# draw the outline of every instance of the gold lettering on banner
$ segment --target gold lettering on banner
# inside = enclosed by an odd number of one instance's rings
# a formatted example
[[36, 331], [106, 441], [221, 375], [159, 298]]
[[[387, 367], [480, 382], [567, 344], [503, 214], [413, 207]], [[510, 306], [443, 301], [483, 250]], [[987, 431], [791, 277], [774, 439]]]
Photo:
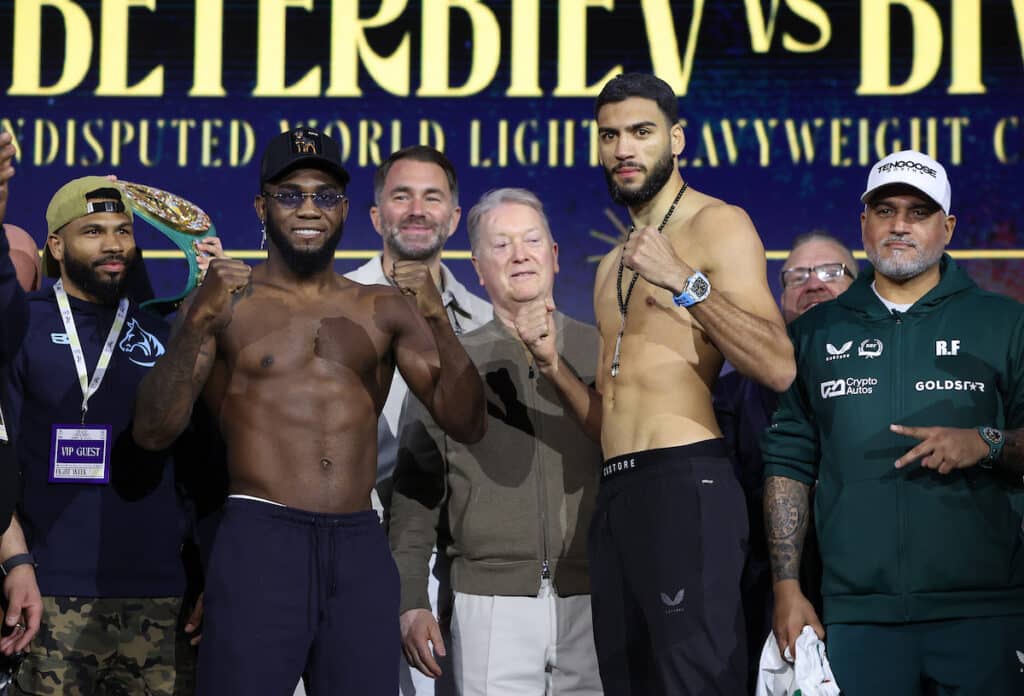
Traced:
[[[736, 164], [739, 156], [739, 152], [735, 136], [733, 132], [732, 124], [726, 119], [722, 119], [719, 123], [721, 131], [723, 143], [725, 147], [727, 160], [731, 164]], [[747, 125], [746, 119], [737, 119], [737, 128], [742, 131]]]
[[815, 159], [815, 137], [824, 124], [824, 119], [820, 118], [797, 120], [786, 118], [783, 123], [789, 149], [793, 164], [799, 164], [802, 158], [807, 164], [812, 164]]
[[759, 157], [758, 164], [762, 167], [769, 167], [771, 159], [771, 140], [775, 129], [778, 125], [778, 120], [773, 118], [766, 119], [756, 118], [753, 122], [754, 129], [759, 148]]
[[325, 129], [325, 133], [335, 139], [339, 145], [340, 155], [343, 162], [347, 161], [351, 155], [353, 139], [351, 130], [346, 122], [340, 120], [336, 120], [329, 123]]
[[783, 36], [782, 46], [787, 50], [796, 53], [813, 53], [821, 50], [830, 42], [832, 34], [831, 22], [828, 15], [822, 6], [809, 0], [787, 0], [787, 5], [792, 12], [813, 26], [818, 32], [818, 39], [812, 43], [804, 43], [799, 41], [787, 32]]
[[371, 164], [376, 166], [382, 162], [379, 140], [383, 136], [384, 130], [383, 126], [379, 121], [362, 119], [359, 122], [359, 143], [358, 166], [365, 167]]
[[[594, 97], [626, 60], [609, 51], [597, 51], [588, 41], [588, 22], [600, 11], [615, 21], [618, 14], [640, 12], [644, 36], [619, 39], [634, 61], [640, 58], [635, 49], [646, 42], [651, 71], [665, 79], [679, 96], [686, 96], [694, 73], [696, 52], [702, 43], [720, 37], [702, 37], [706, 1], [641, 0], [632, 4], [610, 0], [514, 0], [497, 4], [483, 0], [378, 0], [370, 4], [346, 0], [266, 0], [228, 4], [223, 0], [201, 0], [183, 4], [193, 9], [189, 97], [226, 97], [224, 51], [245, 38], [248, 22], [225, 22], [225, 11], [254, 19], [256, 48], [252, 97], [361, 97], [360, 77], [393, 96], [461, 98], [488, 92], [509, 97]], [[823, 0], [743, 0], [738, 30], [750, 32], [747, 58], [753, 69], [762, 56], [781, 53], [814, 54], [830, 46], [834, 22], [860, 27], [856, 96], [894, 96], [918, 93], [943, 78], [947, 95], [985, 94], [983, 20], [1006, 22], [1007, 10], [981, 0], [860, 0], [856, 3], [828, 3]], [[12, 60], [9, 96], [55, 96], [79, 90], [94, 67], [97, 97], [165, 96], [166, 65], [133, 63], [134, 49], [147, 39], [130, 21], [144, 10], [159, 20], [160, 0], [10, 0], [12, 23]], [[287, 50], [288, 20], [316, 11], [329, 15], [330, 39], [314, 46], [310, 65], [297, 65]], [[1013, 21], [1020, 56], [1024, 61], [1024, 0], [1009, 0]], [[542, 62], [555, 52], [554, 87], [542, 88]], [[391, 52], [383, 53], [370, 42], [382, 34]], [[1004, 61], [1006, 46], [992, 46], [988, 51]], [[411, 57], [414, 37], [419, 41], [418, 66]], [[893, 36], [894, 20], [910, 29]], [[43, 24], [57, 29], [43, 35]], [[715, 133], [720, 156], [726, 156]]]
[[[101, 17], [99, 82], [95, 92], [96, 96], [162, 96], [164, 91], [163, 77], [164, 71], [163, 66], [156, 66], [140, 81], [130, 87], [128, 83], [129, 38], [131, 34], [129, 20], [129, 7], [143, 7], [152, 11], [156, 9], [156, 0], [103, 0]], [[113, 159], [116, 155], [116, 151], [112, 153], [112, 164], [116, 164]]]
[[969, 117], [946, 117], [941, 120], [943, 125], [948, 126], [950, 139], [949, 148], [948, 163], [954, 166], [961, 164], [963, 162], [962, 137], [962, 131], [971, 124]]
[[848, 167], [852, 165], [852, 159], [844, 154], [844, 147], [849, 144], [849, 139], [844, 130], [852, 125], [852, 119], [848, 118], [836, 118], [831, 120], [830, 127], [831, 131], [830, 136], [831, 141], [830, 162], [832, 166]]
[[122, 148], [133, 141], [135, 137], [135, 128], [132, 122], [119, 119], [111, 119], [110, 147], [110, 156], [109, 161], [111, 166], [116, 167], [121, 165]]
[[310, 68], [303, 77], [291, 85], [285, 85], [287, 9], [291, 7], [312, 11], [313, 7], [313, 0], [259, 0], [258, 11], [258, 44], [256, 82], [252, 96], [261, 97], [282, 97], [293, 96], [312, 97], [319, 96], [321, 67], [317, 66]]
[[510, 84], [505, 94], [509, 97], [540, 97], [544, 95], [539, 83], [540, 70], [539, 65], [539, 40], [541, 17], [539, 0], [518, 0], [512, 3], [511, 12], [511, 44], [509, 49], [510, 61]]
[[599, 144], [599, 128], [596, 119], [584, 119], [580, 124], [588, 129], [588, 163], [591, 167], [600, 165]]
[[[797, 118], [721, 118], [680, 122], [688, 134], [688, 146], [680, 160], [681, 168], [765, 167], [782, 164], [798, 167], [814, 165], [836, 168], [863, 166], [890, 152], [911, 147], [954, 166], [964, 163], [966, 142], [978, 142], [978, 137], [968, 139], [971, 119], [954, 113], [880, 118], [846, 115]], [[126, 166], [196, 168], [242, 167], [252, 162], [258, 145], [254, 126], [246, 120], [213, 117], [202, 119], [97, 119], [0, 118], [0, 128], [14, 132], [26, 163], [36, 167]], [[447, 127], [460, 129], [458, 143], [468, 136], [469, 165], [474, 168], [599, 167], [596, 123], [591, 119], [527, 119], [471, 119]], [[407, 140], [443, 149], [447, 131], [433, 119], [345, 120], [308, 118], [298, 123], [320, 128], [338, 142], [343, 161], [364, 167], [375, 166]], [[990, 158], [1003, 164], [1019, 162], [1024, 151], [1020, 115], [992, 116]], [[293, 131], [296, 125], [287, 120], [274, 122], [283, 132]]]
[[[89, 18], [79, 5], [69, 0], [16, 0], [13, 4], [12, 82], [7, 94], [13, 96], [36, 96], [57, 95], [69, 92], [80, 84], [88, 72], [92, 55], [93, 34]], [[41, 84], [41, 70], [43, 46], [41, 37], [43, 7], [55, 8], [61, 15], [64, 31], [64, 62], [57, 81], [48, 87]]]
[[[445, 134], [442, 124], [435, 120], [421, 119], [419, 123], [419, 143], [431, 146], [438, 150], [443, 152], [445, 149]], [[397, 145], [394, 149], [398, 149]]]
[[540, 147], [536, 137], [538, 125], [536, 120], [531, 119], [517, 123], [513, 135], [513, 151], [518, 164], [526, 166], [536, 165], [539, 161]]
[[559, 122], [554, 119], [549, 119], [547, 128], [548, 148], [547, 167], [553, 168], [558, 166], [558, 149], [560, 137]]
[[[941, 59], [943, 35], [939, 17], [934, 8], [924, 0], [862, 0], [861, 7], [861, 81], [856, 90], [858, 95], [888, 95], [909, 94], [924, 88], [937, 73]], [[913, 45], [910, 74], [902, 84], [894, 85], [891, 81], [891, 46], [890, 15], [894, 5], [900, 5], [910, 13], [911, 27], [911, 36], [900, 36], [898, 40]]]
[[[861, 0], [861, 80], [856, 90], [857, 95], [897, 95], [914, 93], [926, 87], [935, 79], [942, 61], [944, 34], [938, 13], [927, 0]], [[952, 0], [950, 38], [951, 72], [948, 94], [982, 94], [986, 92], [982, 77], [981, 54], [981, 0]], [[909, 74], [901, 84], [893, 84], [891, 60], [893, 35], [890, 30], [891, 13], [897, 5], [909, 13], [911, 24], [911, 36], [900, 36], [898, 40], [913, 46]], [[1018, 37], [1021, 31], [1019, 11], [1024, 3], [1014, 0]]]
[[193, 119], [174, 119], [169, 122], [171, 126], [178, 129], [178, 142], [177, 163], [180, 168], [188, 165], [188, 152], [189, 134], [191, 130], [195, 128], [197, 122]]
[[95, 128], [102, 129], [104, 126], [104, 119], [93, 119], [84, 122], [82, 129], [82, 137], [92, 152], [92, 157], [90, 158], [83, 156], [78, 159], [81, 166], [96, 166], [104, 163], [104, 154], [103, 147], [97, 135], [94, 131]]
[[[938, 119], [934, 118], [921, 119], [921, 118], [909, 118], [910, 132], [910, 149], [931, 153], [935, 156], [938, 151]], [[924, 133], [922, 139], [922, 124], [924, 127]]]
[[983, 94], [987, 91], [982, 80], [981, 51], [981, 0], [952, 0], [951, 82], [948, 90], [948, 94]]
[[187, 95], [191, 97], [225, 97], [226, 93], [223, 83], [223, 0], [202, 0], [195, 3], [194, 38], [193, 84]]
[[[421, 83], [416, 95], [423, 97], [456, 97], [477, 94], [489, 85], [496, 74], [500, 59], [501, 37], [500, 27], [492, 11], [479, 0], [422, 0], [422, 34]], [[456, 8], [463, 10], [469, 18], [471, 54], [468, 61], [470, 71], [465, 83], [459, 87], [450, 86], [450, 33], [451, 11]]]
[[564, 164], [567, 168], [575, 166], [575, 123], [572, 119], [568, 119], [563, 123], [564, 133]]
[[481, 157], [481, 123], [480, 119], [472, 119], [470, 123], [470, 134], [469, 163], [471, 167], [481, 167], [486, 168], [491, 166], [491, 160], [488, 158]]
[[600, 79], [592, 85], [586, 85], [587, 65], [587, 12], [589, 7], [598, 7], [611, 11], [614, 7], [614, 0], [560, 0], [558, 15], [558, 43], [557, 84], [552, 94], [557, 97], [592, 97], [597, 95], [605, 83], [623, 70], [621, 65], [614, 66]]
[[77, 140], [76, 135], [76, 120], [72, 118], [67, 120], [65, 127], [65, 156], [64, 161], [66, 166], [71, 167], [75, 166], [75, 158], [74, 158]]
[[[139, 123], [138, 134], [139, 156], [139, 162], [147, 167], [153, 167], [159, 162], [160, 158], [158, 154], [156, 161], [154, 160], [150, 151], [150, 119], [144, 119]], [[157, 130], [161, 133], [157, 140], [162, 140], [162, 134], [165, 124], [164, 119], [156, 119], [155, 123]]]
[[674, 12], [669, 0], [645, 0], [641, 3], [654, 73], [663, 78], [679, 96], [686, 96], [692, 71], [694, 56], [698, 41], [704, 5], [704, 0], [694, 0], [683, 60], [680, 65], [680, 53], [674, 25]]
[[255, 150], [256, 139], [254, 129], [248, 121], [232, 118], [229, 129], [229, 164], [233, 167], [245, 166], [252, 160]]
[[1019, 154], [1015, 152], [1011, 154], [1007, 151], [1006, 144], [1006, 132], [1009, 127], [1017, 132], [1018, 148], [1020, 147], [1020, 135], [1019, 131], [1020, 121], [1019, 117], [1015, 116], [1010, 116], [999, 119], [993, 131], [993, 151], [998, 161], [1003, 164], [1017, 164], [1020, 160]]
[[[782, 35], [782, 48], [795, 53], [811, 53], [821, 50], [831, 40], [831, 23], [825, 10], [817, 3], [810, 0], [786, 0], [785, 4], [794, 14], [815, 27], [818, 33], [818, 39], [812, 43], [801, 42], [787, 32]], [[771, 0], [769, 15], [765, 18], [761, 0], [744, 0], [747, 24], [751, 37], [751, 48], [756, 53], [768, 53], [771, 48], [781, 0]]]
[[378, 53], [370, 46], [364, 30], [386, 26], [397, 20], [406, 8], [406, 0], [382, 0], [376, 15], [364, 19], [359, 16], [359, 3], [350, 1], [331, 2], [331, 37], [330, 60], [331, 78], [326, 93], [327, 97], [354, 97], [363, 95], [358, 83], [359, 65], [364, 66], [377, 85], [391, 94], [406, 96], [410, 94], [410, 33], [406, 30], [395, 50], [387, 56]]
[[223, 163], [222, 159], [216, 156], [214, 152], [220, 143], [220, 139], [214, 129], [220, 129], [223, 122], [219, 119], [204, 119], [201, 124], [200, 129], [201, 134], [200, 157], [201, 166], [206, 167], [221, 167]]
[[47, 119], [37, 119], [35, 123], [33, 159], [32, 164], [36, 166], [43, 166], [51, 164], [57, 158], [60, 140], [58, 127], [53, 122]]
[[1012, 0], [1012, 6], [1015, 20], [1016, 30], [1020, 52], [1020, 56], [1024, 61], [1024, 0]]

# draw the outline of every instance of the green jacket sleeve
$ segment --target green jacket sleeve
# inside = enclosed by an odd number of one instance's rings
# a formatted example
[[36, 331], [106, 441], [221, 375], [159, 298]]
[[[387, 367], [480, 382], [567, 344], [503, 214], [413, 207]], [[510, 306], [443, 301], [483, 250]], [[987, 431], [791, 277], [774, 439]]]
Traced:
[[390, 512], [389, 540], [395, 562], [399, 570], [401, 591], [400, 613], [417, 608], [430, 609], [428, 594], [429, 561], [436, 542], [438, 521], [445, 496], [445, 463], [446, 437], [417, 398], [410, 393], [405, 401], [399, 423], [399, 442]]
[[821, 452], [818, 429], [810, 407], [805, 385], [806, 374], [801, 369], [800, 350], [801, 346], [798, 337], [794, 335], [791, 326], [790, 333], [794, 343], [798, 373], [789, 389], [780, 396], [779, 404], [772, 418], [772, 423], [763, 433], [761, 439], [762, 458], [765, 466], [765, 477], [778, 476], [794, 479], [812, 485], [816, 481]]
[[1024, 427], [1024, 312], [1021, 312], [1011, 331], [1009, 339], [1009, 349], [1007, 359], [1007, 380], [1005, 400], [1005, 429], [1018, 429]]

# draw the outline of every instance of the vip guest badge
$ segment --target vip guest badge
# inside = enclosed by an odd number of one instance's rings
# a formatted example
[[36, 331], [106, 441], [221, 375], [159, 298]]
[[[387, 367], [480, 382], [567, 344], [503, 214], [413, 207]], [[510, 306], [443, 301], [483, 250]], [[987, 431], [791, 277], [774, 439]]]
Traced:
[[48, 480], [52, 483], [87, 483], [104, 484], [109, 483], [110, 471], [110, 455], [111, 425], [77, 425], [55, 424], [52, 429], [51, 467]]

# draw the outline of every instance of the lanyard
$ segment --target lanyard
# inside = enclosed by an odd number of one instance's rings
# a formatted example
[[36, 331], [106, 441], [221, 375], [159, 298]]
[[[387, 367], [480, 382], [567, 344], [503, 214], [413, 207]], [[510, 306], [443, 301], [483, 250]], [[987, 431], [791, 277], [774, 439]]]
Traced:
[[118, 310], [98, 361], [91, 381], [89, 380], [84, 356], [67, 294], [63, 287], [62, 281], [58, 280], [54, 286], [54, 290], [78, 375], [83, 396], [81, 412], [84, 425], [89, 399], [99, 388], [108, 367], [118, 338], [126, 319], [129, 303], [128, 298], [121, 298]]

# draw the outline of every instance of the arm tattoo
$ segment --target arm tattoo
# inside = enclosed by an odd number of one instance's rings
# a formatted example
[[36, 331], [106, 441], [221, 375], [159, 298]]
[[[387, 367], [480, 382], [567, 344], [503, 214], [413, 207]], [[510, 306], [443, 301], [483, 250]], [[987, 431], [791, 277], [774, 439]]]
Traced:
[[[134, 431], [137, 443], [152, 449], [161, 449], [176, 437], [187, 425], [197, 393], [202, 386], [213, 358], [210, 342], [205, 337], [183, 330], [181, 323], [176, 323], [167, 347], [167, 351], [141, 381], [136, 397]], [[204, 367], [197, 377], [197, 363]]]
[[798, 579], [801, 555], [809, 518], [809, 486], [796, 480], [777, 476], [770, 476], [765, 480], [764, 495], [764, 515], [772, 567], [773, 582], [788, 579]]

